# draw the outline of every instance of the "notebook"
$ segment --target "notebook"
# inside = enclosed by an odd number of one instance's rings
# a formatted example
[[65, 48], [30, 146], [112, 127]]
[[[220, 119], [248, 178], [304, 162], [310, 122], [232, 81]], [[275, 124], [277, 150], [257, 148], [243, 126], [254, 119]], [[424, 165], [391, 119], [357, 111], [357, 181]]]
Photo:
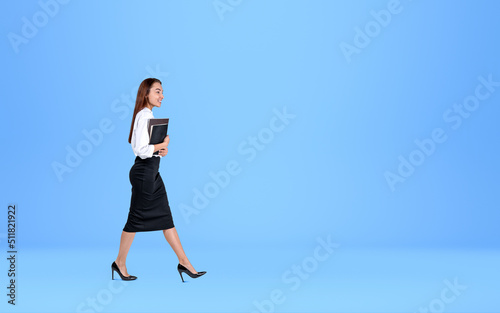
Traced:
[[[162, 143], [167, 135], [169, 119], [167, 118], [156, 118], [152, 119], [149, 119], [148, 126], [148, 131], [150, 140], [149, 143], [152, 144], [157, 144]], [[160, 151], [156, 151], [153, 155], [158, 155]]]

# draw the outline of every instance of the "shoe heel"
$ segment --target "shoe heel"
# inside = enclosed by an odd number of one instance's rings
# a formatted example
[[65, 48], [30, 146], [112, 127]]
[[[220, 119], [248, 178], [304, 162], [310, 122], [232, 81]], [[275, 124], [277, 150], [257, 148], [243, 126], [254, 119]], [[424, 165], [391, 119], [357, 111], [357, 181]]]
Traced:
[[183, 272], [179, 271], [180, 277], [181, 275], [182, 282], [184, 282], [183, 278], [182, 273]]

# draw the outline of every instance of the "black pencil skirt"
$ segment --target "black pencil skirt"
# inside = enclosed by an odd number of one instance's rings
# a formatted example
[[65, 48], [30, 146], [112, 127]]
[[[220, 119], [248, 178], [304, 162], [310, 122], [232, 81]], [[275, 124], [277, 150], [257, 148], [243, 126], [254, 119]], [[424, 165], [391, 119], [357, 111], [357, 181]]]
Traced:
[[132, 192], [130, 208], [127, 221], [123, 229], [126, 232], [139, 232], [161, 230], [172, 228], [174, 225], [164, 184], [159, 172], [160, 157], [153, 157], [142, 159], [137, 156], [129, 174], [130, 182], [132, 186]]

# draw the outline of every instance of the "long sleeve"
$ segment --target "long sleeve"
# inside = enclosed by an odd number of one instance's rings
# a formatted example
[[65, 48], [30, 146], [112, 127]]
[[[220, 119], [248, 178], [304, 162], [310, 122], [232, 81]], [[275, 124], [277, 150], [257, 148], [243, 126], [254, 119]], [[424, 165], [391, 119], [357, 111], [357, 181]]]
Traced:
[[154, 145], [149, 144], [149, 137], [147, 127], [149, 118], [153, 118], [151, 111], [147, 111], [144, 109], [137, 114], [132, 137], [131, 144], [135, 155], [143, 159], [152, 157], [154, 150]]

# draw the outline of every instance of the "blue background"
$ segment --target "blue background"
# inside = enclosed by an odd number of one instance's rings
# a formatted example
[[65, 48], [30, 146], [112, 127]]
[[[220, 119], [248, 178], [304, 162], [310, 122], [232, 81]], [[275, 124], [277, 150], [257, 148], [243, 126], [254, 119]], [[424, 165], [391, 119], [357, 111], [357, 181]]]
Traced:
[[[456, 127], [443, 116], [474, 94], [482, 78], [500, 82], [498, 39], [500, 3], [493, 1], [399, 1], [398, 10], [383, 27], [371, 12], [387, 11], [394, 1], [246, 1], [71, 1], [64, 3], [44, 0], [5, 3], [1, 11], [2, 97], [1, 132], [3, 146], [0, 243], [3, 251], [0, 271], [7, 272], [7, 204], [17, 204], [18, 304], [13, 308], [2, 295], [1, 309], [10, 312], [94, 312], [86, 300], [96, 296], [101, 311], [118, 312], [202, 311], [239, 312], [261, 311], [266, 312], [417, 312], [425, 307], [430, 311], [483, 312], [500, 311], [493, 297], [497, 292], [499, 251], [498, 150], [499, 85]], [[127, 261], [128, 272], [140, 278], [115, 294], [109, 280], [109, 266], [116, 257], [121, 233], [128, 214], [131, 190], [128, 174], [135, 157], [127, 141], [137, 88], [145, 77], [156, 77], [163, 81], [164, 95], [162, 106], [153, 110], [155, 117], [170, 117], [168, 155], [161, 160], [160, 172], [165, 183], [176, 227], [188, 256], [197, 270], [207, 270], [207, 276], [182, 286], [176, 271], [177, 260], [160, 232], [137, 233]], [[406, 160], [419, 148], [414, 140], [428, 140], [436, 128], [443, 130], [446, 140], [436, 145], [404, 181], [389, 185], [386, 172], [399, 175], [400, 156]], [[293, 264], [308, 266], [320, 239], [329, 237], [340, 245], [326, 261], [319, 261], [295, 291], [283, 277]], [[218, 173], [234, 160], [241, 171], [211, 195], [201, 210], [193, 207], [194, 195], [217, 182], [209, 173]], [[363, 33], [375, 31], [358, 51], [346, 57], [341, 45], [355, 45], [358, 27]], [[238, 148], [260, 134], [265, 142], [252, 160]], [[9, 36], [23, 36], [23, 27], [37, 18], [40, 28], [21, 45], [12, 44]], [[442, 292], [455, 278], [466, 287], [453, 301], [443, 301]], [[268, 132], [278, 110], [293, 115], [280, 131]], [[84, 133], [98, 130], [101, 123], [110, 123], [110, 130], [91, 143]], [[269, 305], [273, 289], [284, 291], [285, 300]], [[68, 153], [86, 151], [79, 161], [68, 164]], [[198, 214], [186, 215], [182, 205], [192, 207]], [[55, 171], [56, 164], [68, 167], [63, 173]], [[2, 287], [7, 286], [7, 275], [1, 274]], [[216, 3], [228, 9], [218, 13]]]

